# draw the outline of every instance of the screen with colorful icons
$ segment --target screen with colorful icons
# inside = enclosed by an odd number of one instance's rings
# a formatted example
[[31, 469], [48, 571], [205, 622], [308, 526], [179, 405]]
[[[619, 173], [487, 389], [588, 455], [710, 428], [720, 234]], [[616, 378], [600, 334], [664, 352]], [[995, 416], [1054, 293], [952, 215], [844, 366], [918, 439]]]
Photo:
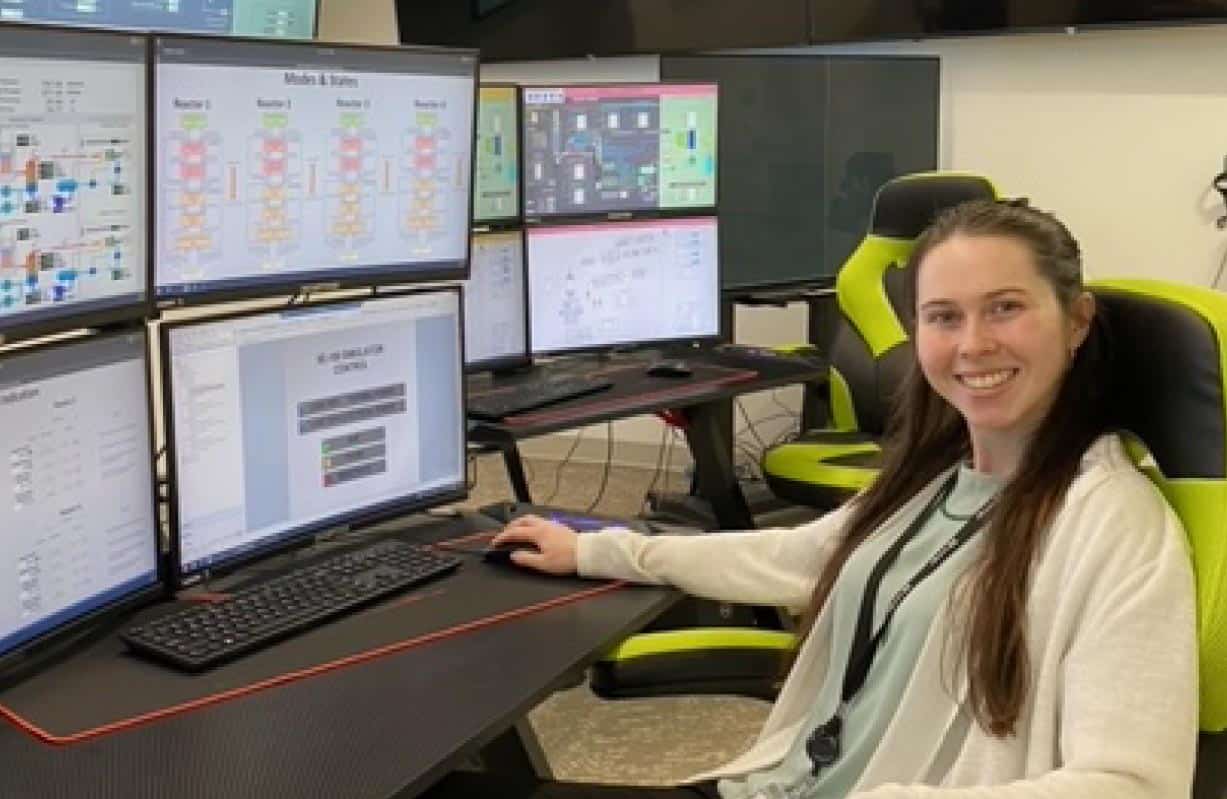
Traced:
[[517, 115], [518, 111], [517, 89], [512, 86], [482, 86], [479, 91], [477, 122], [473, 217], [474, 222], [489, 222], [519, 217], [519, 203], [518, 166], [519, 155]]
[[538, 87], [523, 89], [524, 214], [533, 217], [716, 207], [717, 187], [717, 85], [713, 83]]
[[119, 315], [140, 316], [146, 314], [147, 160], [146, 47], [144, 37], [107, 32], [0, 26], [0, 340], [106, 320]]
[[271, 38], [312, 39], [315, 34], [318, 0], [74, 0], [0, 0], [0, 21], [121, 28], [127, 30], [146, 30]]
[[154, 278], [159, 305], [218, 299], [224, 294], [253, 296], [309, 288], [466, 277], [477, 62], [473, 51], [277, 43], [237, 39], [159, 37], [154, 41], [156, 182]]

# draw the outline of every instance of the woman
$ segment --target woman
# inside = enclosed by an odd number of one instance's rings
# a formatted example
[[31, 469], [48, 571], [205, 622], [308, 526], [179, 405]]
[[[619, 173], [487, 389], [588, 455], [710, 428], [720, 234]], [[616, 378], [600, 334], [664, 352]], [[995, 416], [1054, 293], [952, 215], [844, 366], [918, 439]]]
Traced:
[[921, 237], [909, 263], [916, 303], [915, 364], [897, 402], [881, 474], [871, 487], [841, 509], [799, 528], [688, 537], [646, 537], [617, 529], [579, 536], [562, 525], [530, 517], [509, 524], [495, 542], [530, 542], [538, 549], [515, 554], [517, 564], [546, 572], [672, 584], [692, 594], [729, 601], [806, 608], [805, 641], [757, 743], [736, 761], [671, 792], [547, 785], [531, 795], [561, 797], [718, 796], [728, 799], [1173, 799], [1190, 795], [1196, 739], [1197, 688], [1193, 577], [1180, 524], [1154, 488], [1133, 466], [1112, 429], [1093, 297], [1082, 286], [1079, 246], [1052, 215], [1019, 205], [976, 201], [945, 212]]

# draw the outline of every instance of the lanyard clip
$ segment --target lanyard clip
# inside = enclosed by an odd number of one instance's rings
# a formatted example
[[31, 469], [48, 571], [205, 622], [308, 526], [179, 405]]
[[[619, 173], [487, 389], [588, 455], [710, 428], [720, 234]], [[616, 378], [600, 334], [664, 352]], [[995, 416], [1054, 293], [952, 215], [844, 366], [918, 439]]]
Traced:
[[842, 720], [838, 712], [826, 722], [819, 726], [811, 733], [806, 742], [806, 751], [813, 765], [813, 771], [816, 776], [822, 769], [829, 767], [837, 761], [841, 753], [840, 749], [842, 726]]

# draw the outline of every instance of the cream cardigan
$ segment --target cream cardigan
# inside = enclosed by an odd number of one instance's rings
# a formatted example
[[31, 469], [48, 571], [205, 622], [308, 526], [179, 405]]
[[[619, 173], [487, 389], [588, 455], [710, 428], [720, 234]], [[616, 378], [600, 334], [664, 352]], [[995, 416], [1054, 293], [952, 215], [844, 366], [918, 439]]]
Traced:
[[[973, 723], [955, 752], [939, 751], [967, 693], [960, 658], [945, 648], [951, 615], [940, 612], [930, 630], [902, 702], [849, 799], [1186, 799], [1190, 796], [1197, 735], [1197, 665], [1193, 578], [1186, 540], [1178, 520], [1149, 481], [1133, 467], [1116, 435], [1103, 436], [1084, 455], [1081, 469], [1053, 523], [1034, 571], [1028, 607], [1031, 688], [1013, 737], [995, 739]], [[728, 601], [803, 609], [848, 513], [846, 507], [798, 528], [707, 535], [646, 537], [620, 529], [579, 536], [578, 562], [580, 575], [671, 584], [692, 595]], [[754, 746], [735, 760], [694, 780], [743, 775], [775, 765], [785, 755], [826, 675], [831, 618], [825, 610], [819, 617]], [[899, 514], [915, 514], [941, 480], [916, 496]]]

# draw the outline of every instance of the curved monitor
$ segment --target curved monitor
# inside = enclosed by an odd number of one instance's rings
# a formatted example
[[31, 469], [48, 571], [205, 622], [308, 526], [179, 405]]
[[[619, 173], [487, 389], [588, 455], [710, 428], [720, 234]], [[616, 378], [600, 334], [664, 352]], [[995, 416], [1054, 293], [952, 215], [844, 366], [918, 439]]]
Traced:
[[466, 277], [476, 89], [477, 55], [472, 51], [295, 44], [261, 41], [157, 36], [154, 41], [155, 202], [154, 296], [160, 306], [298, 291]]
[[505, 369], [529, 364], [527, 303], [523, 237], [522, 230], [474, 234], [471, 248], [471, 275], [464, 285], [465, 325], [465, 368], [472, 372], [490, 369]]
[[150, 30], [237, 36], [252, 36], [310, 40], [315, 35], [318, 15], [318, 0], [159, 0], [86, 0], [75, 2], [60, 0], [7, 0], [0, 4], [0, 18], [13, 22], [39, 22], [51, 24], [117, 28], [128, 30]]
[[164, 405], [167, 421], [172, 566], [177, 584], [190, 582], [205, 572], [227, 569], [329, 529], [460, 499], [466, 494], [460, 291], [455, 287], [243, 314], [162, 327]]
[[692, 211], [715, 208], [717, 201], [717, 83], [676, 84], [617, 84], [582, 86], [530, 87], [522, 88], [524, 216], [534, 218], [657, 211]]
[[0, 200], [0, 341], [147, 315], [147, 248], [146, 101], [147, 47], [144, 37], [114, 33], [0, 25]]
[[533, 227], [526, 231], [531, 352], [538, 354], [607, 349], [667, 342], [690, 342], [720, 337], [720, 286], [717, 218], [698, 217]]
[[475, 224], [487, 224], [518, 220], [520, 213], [519, 152], [519, 101], [517, 88], [513, 86], [482, 85], [480, 89], [477, 115], [476, 150], [473, 208], [473, 220]]
[[29, 648], [92, 618], [159, 593], [158, 538], [155, 511], [146, 336], [142, 329], [0, 356], [0, 410], [6, 422], [0, 428], [0, 450], [4, 457], [4, 500], [0, 505], [0, 568], [7, 577], [0, 584], [0, 666], [17, 665]]

